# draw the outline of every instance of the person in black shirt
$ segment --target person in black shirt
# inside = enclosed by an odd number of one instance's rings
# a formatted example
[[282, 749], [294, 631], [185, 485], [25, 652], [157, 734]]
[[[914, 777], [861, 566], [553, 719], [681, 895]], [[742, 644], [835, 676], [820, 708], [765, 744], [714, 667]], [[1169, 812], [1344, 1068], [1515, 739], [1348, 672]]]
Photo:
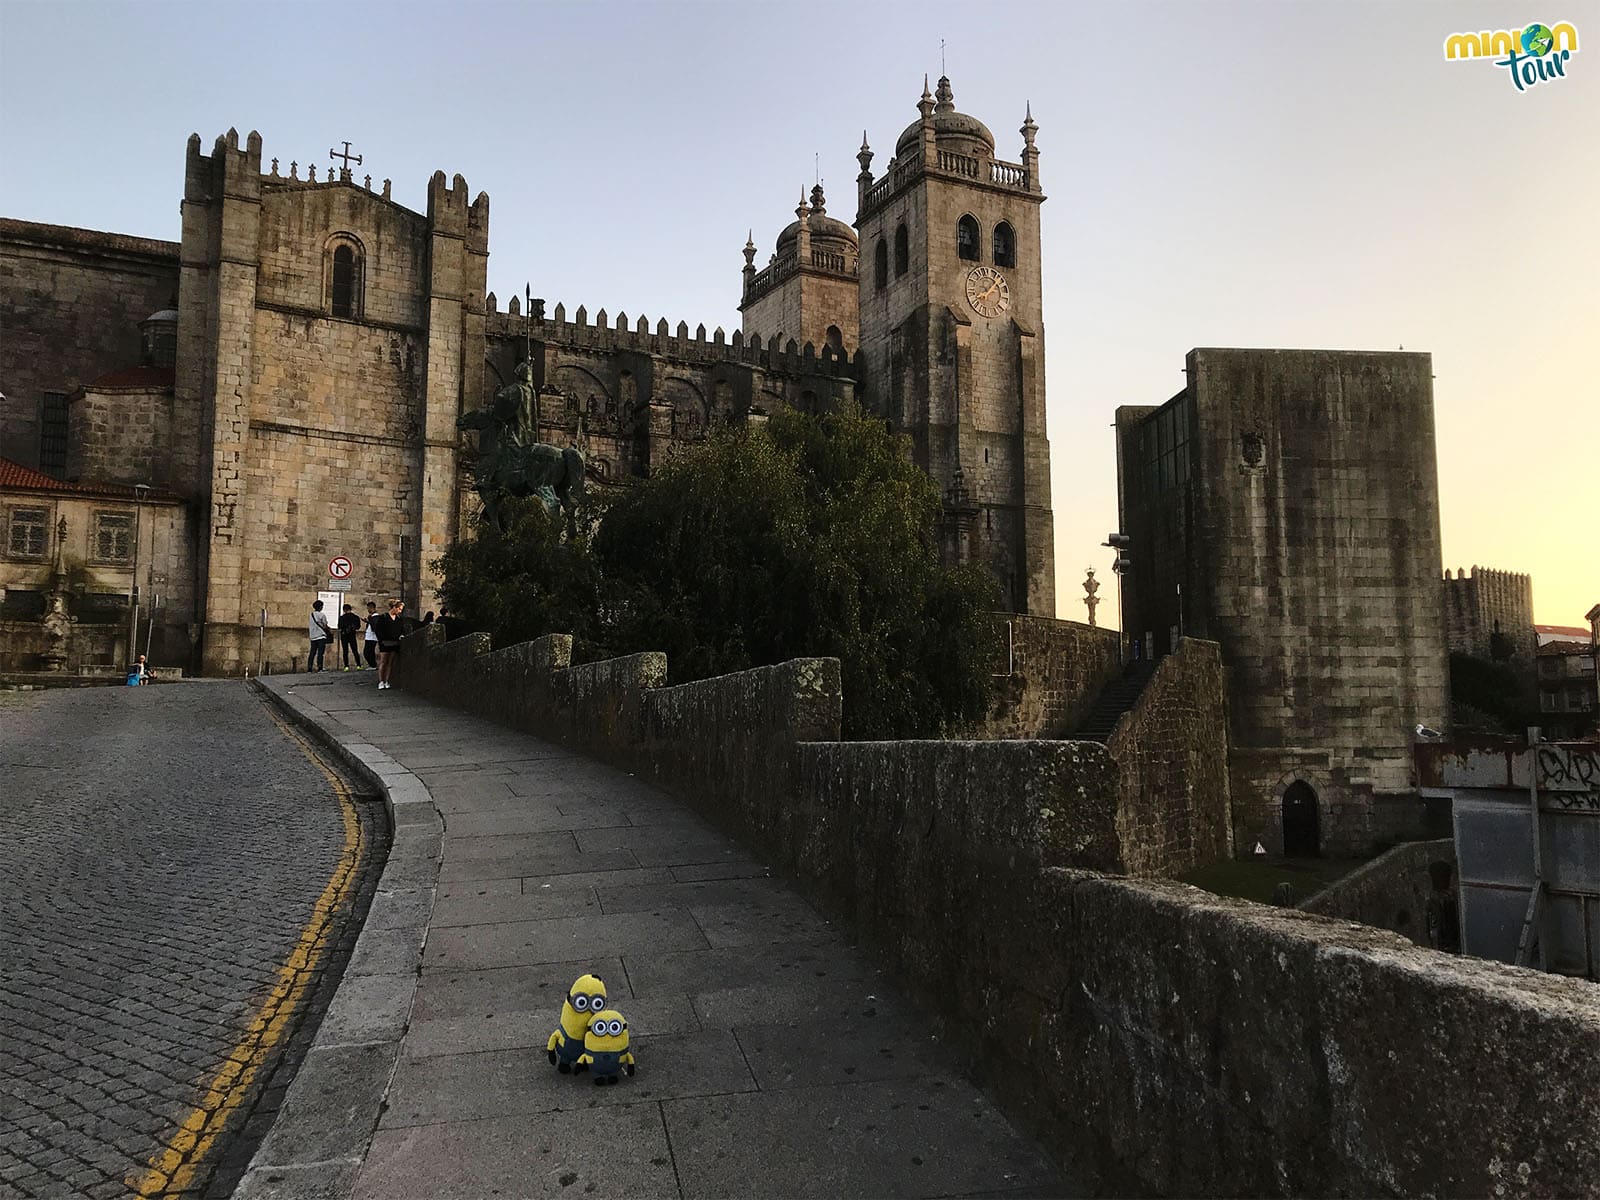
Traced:
[[357, 638], [361, 628], [361, 619], [354, 611], [351, 605], [345, 604], [338, 622], [341, 650], [341, 661], [343, 670], [349, 671], [353, 659], [357, 670], [362, 668], [361, 654]]
[[378, 639], [378, 690], [389, 690], [394, 660], [398, 652], [400, 640], [404, 634], [403, 619], [403, 603], [398, 599], [390, 599], [386, 613], [376, 615], [370, 619], [369, 626], [376, 631]]

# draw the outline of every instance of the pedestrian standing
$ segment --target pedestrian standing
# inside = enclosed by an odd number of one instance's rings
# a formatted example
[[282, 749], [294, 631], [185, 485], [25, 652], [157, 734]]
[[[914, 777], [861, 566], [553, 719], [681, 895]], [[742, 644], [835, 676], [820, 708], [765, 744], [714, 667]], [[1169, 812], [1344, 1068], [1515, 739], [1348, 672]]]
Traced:
[[373, 628], [377, 630], [379, 690], [388, 690], [394, 662], [400, 647], [400, 640], [403, 635], [403, 602], [398, 599], [390, 599], [386, 613], [377, 615], [369, 621], [369, 629]]
[[332, 630], [323, 612], [324, 602], [319, 599], [313, 604], [309, 622], [310, 650], [308, 656], [307, 672], [322, 670], [325, 651], [328, 643], [332, 638]]
[[363, 648], [367, 667], [376, 669], [377, 665], [378, 636], [372, 625], [373, 620], [376, 615], [376, 604], [369, 600], [366, 604], [367, 614]]
[[361, 619], [354, 611], [350, 604], [345, 604], [338, 623], [341, 649], [341, 664], [343, 670], [348, 671], [353, 660], [357, 669], [361, 668], [361, 655], [357, 640], [357, 635], [362, 625]]

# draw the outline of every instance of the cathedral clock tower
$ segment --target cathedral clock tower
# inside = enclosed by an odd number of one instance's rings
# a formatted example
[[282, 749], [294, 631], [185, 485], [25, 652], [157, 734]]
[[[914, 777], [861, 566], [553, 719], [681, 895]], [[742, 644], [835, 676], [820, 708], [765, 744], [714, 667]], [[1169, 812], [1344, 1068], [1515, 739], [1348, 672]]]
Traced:
[[924, 87], [916, 119], [900, 136], [885, 174], [875, 180], [865, 136], [858, 158], [859, 303], [861, 378], [870, 382], [867, 403], [897, 431], [910, 435], [916, 460], [933, 478], [944, 496], [944, 552], [949, 560], [985, 564], [1000, 582], [1004, 604], [1012, 611], [1054, 618], [1053, 528], [1046, 429], [1039, 223], [1040, 189], [1034, 121], [1025, 119], [1021, 163], [998, 161], [993, 136], [982, 122], [955, 109], [949, 78], [941, 78], [934, 96]]

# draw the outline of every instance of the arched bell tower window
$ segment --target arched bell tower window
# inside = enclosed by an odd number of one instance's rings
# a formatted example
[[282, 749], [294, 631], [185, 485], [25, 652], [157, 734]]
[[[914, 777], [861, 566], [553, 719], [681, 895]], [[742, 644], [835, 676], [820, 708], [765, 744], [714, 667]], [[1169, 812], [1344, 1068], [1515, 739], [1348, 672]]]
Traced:
[[969, 214], [962, 217], [958, 223], [957, 238], [959, 259], [969, 261], [980, 261], [980, 230], [977, 220]]
[[881, 290], [886, 286], [888, 279], [888, 248], [886, 242], [880, 238], [876, 244], [874, 255], [874, 272], [875, 288]]
[[837, 325], [828, 325], [825, 334], [825, 345], [835, 353], [843, 352], [842, 332]]
[[909, 270], [909, 237], [907, 227], [903, 223], [898, 226], [895, 236], [895, 273], [897, 277], [902, 276]]
[[337, 234], [328, 242], [326, 270], [327, 288], [325, 295], [328, 312], [335, 317], [358, 319], [364, 314], [364, 249], [358, 240], [347, 234]]
[[997, 267], [1016, 267], [1015, 233], [1009, 223], [1001, 221], [995, 228], [993, 235], [993, 264]]

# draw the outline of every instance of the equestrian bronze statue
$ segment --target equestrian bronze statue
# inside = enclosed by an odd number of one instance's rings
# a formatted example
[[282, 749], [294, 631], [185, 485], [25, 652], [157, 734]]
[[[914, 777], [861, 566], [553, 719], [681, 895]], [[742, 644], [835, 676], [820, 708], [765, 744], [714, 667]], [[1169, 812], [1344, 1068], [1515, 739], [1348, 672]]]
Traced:
[[569, 532], [574, 528], [575, 510], [583, 498], [585, 461], [581, 451], [537, 442], [533, 416], [533, 387], [527, 362], [517, 365], [515, 381], [498, 390], [489, 406], [460, 416], [457, 429], [479, 431], [479, 454], [474, 469], [475, 486], [488, 521], [501, 533], [506, 532], [501, 504], [502, 497], [538, 496], [552, 518], [564, 511]]

